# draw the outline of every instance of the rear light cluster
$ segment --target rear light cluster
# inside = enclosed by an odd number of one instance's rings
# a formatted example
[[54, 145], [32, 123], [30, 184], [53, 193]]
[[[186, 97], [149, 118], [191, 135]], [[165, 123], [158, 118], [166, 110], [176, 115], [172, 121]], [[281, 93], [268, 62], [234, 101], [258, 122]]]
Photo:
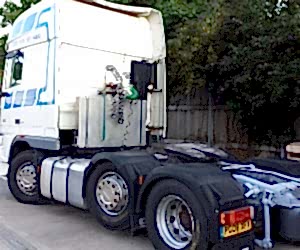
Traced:
[[253, 220], [254, 218], [254, 208], [251, 206], [247, 207], [246, 207], [228, 211], [220, 213], [220, 221], [221, 225], [226, 226], [224, 225], [228, 226], [233, 225], [239, 223], [243, 223], [249, 220]]

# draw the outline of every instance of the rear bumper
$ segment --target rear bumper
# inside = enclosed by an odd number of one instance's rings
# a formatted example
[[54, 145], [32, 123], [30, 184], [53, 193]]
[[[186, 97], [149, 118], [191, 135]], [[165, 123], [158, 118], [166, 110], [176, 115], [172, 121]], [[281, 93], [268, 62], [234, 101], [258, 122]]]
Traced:
[[251, 233], [242, 236], [238, 236], [234, 238], [222, 241], [222, 242], [216, 244], [209, 249], [214, 250], [254, 250], [254, 235], [251, 231]]
[[4, 162], [0, 162], [0, 176], [7, 176], [8, 171], [9, 167], [9, 164]]

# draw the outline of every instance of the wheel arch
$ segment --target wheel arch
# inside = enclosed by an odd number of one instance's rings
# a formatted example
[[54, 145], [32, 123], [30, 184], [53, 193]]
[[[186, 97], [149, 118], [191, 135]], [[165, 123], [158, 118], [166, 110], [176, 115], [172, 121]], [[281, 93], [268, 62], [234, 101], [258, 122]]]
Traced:
[[[40, 191], [39, 182], [38, 165], [39, 160], [45, 157], [43, 153], [33, 149], [30, 149], [29, 145], [24, 142], [15, 143], [13, 150], [16, 156], [12, 158], [9, 168], [7, 178], [8, 182], [8, 186], [10, 190], [13, 195], [19, 202], [27, 204], [44, 204], [44, 199], [41, 195]], [[18, 187], [18, 183], [17, 179], [18, 171], [24, 167], [28, 167], [27, 172], [29, 172], [30, 177], [29, 181], [24, 181], [27, 183], [23, 186], [22, 184], [20, 185], [25, 188], [25, 192], [22, 188]], [[26, 192], [26, 188], [33, 189], [27, 191], [33, 193], [29, 195]], [[29, 187], [25, 187], [26, 185], [30, 185]]]
[[238, 208], [245, 205], [246, 202], [242, 192], [237, 183], [231, 176], [225, 173], [218, 168], [214, 168], [208, 164], [197, 164], [171, 164], [168, 166], [164, 166], [154, 169], [147, 177], [139, 193], [135, 213], [143, 217], [145, 213], [146, 200], [154, 186], [161, 181], [168, 180], [174, 180], [184, 185], [193, 193], [200, 204], [205, 204], [202, 208], [206, 218], [210, 218], [210, 224], [208, 228], [209, 232], [209, 237], [211, 242], [218, 242], [218, 235], [215, 233], [218, 232], [218, 216], [220, 211]]
[[137, 200], [136, 209], [136, 213], [139, 214], [144, 214], [145, 212], [146, 205], [147, 199], [149, 196], [153, 188], [160, 182], [168, 180], [174, 180], [179, 181], [169, 176], [157, 176], [156, 178], [154, 177], [149, 180], [150, 181], [145, 182], [140, 192]]
[[11, 144], [11, 146], [9, 154], [9, 162], [11, 161], [14, 156], [23, 151], [31, 149], [45, 150], [56, 151], [60, 150], [60, 143], [59, 139], [46, 137], [33, 136], [17, 135], [13, 140]]
[[203, 196], [212, 207], [217, 208], [229, 203], [234, 200], [244, 199], [243, 193], [239, 185], [230, 175], [225, 173], [217, 168], [211, 167], [210, 164], [200, 164], [198, 168], [192, 167], [196, 164], [171, 164], [173, 165], [159, 167], [152, 170], [147, 176], [143, 185], [140, 190], [137, 202], [136, 211], [138, 213], [142, 212], [141, 208], [142, 208], [148, 194], [157, 182], [167, 179], [173, 179], [187, 186], [200, 200]]
[[[153, 159], [150, 155], [146, 153], [141, 151], [142, 152], [103, 152], [95, 154], [92, 158], [90, 165], [84, 174], [83, 189], [85, 189], [87, 183], [88, 179], [93, 172], [99, 165], [103, 163], [108, 162], [112, 163], [118, 172], [122, 175], [126, 176], [128, 179], [132, 194], [135, 194], [135, 190], [136, 182], [139, 176], [147, 176], [154, 169], [159, 166], [159, 163]], [[85, 199], [86, 195], [85, 190], [83, 192]], [[140, 189], [141, 185], [137, 188]]]
[[193, 180], [191, 177], [184, 175], [181, 174], [176, 171], [172, 171], [172, 169], [170, 168], [165, 167], [161, 167], [153, 170], [153, 172], [149, 174], [144, 183], [139, 193], [136, 206], [136, 213], [139, 214], [143, 214], [145, 210], [146, 202], [149, 195], [154, 186], [158, 184], [160, 182], [168, 180], [174, 180], [180, 182], [193, 192], [193, 188], [195, 190], [197, 189], [197, 185]]
[[28, 142], [20, 140], [14, 140], [12, 144], [10, 149], [9, 158], [8, 162], [11, 163], [12, 159], [18, 154], [21, 152], [31, 149], [31, 147]]

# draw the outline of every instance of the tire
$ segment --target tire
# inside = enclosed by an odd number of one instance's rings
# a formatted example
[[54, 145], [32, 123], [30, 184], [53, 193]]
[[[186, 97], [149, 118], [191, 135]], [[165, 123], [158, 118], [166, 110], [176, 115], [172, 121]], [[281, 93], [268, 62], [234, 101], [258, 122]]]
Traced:
[[[98, 166], [93, 172], [89, 178], [86, 187], [86, 197], [87, 205], [90, 211], [96, 218], [100, 224], [107, 228], [111, 230], [124, 230], [129, 228], [130, 224], [130, 215], [129, 211], [130, 205], [130, 194], [129, 185], [126, 177], [121, 175], [117, 170], [113, 164], [109, 162], [105, 162]], [[104, 189], [109, 188], [108, 192], [114, 197], [113, 192], [117, 192], [122, 194], [123, 199], [120, 199], [120, 202], [110, 203], [106, 200], [101, 195], [102, 190], [99, 191], [99, 187], [98, 182], [105, 176], [109, 176], [102, 181], [106, 183]], [[113, 204], [118, 204], [115, 213], [109, 206]], [[116, 189], [112, 189], [113, 185], [116, 181], [120, 182], [118, 187], [116, 184]], [[110, 179], [110, 173], [114, 173], [113, 179]], [[123, 189], [121, 193], [119, 189], [122, 185]], [[103, 201], [107, 202], [106, 207]], [[122, 178], [122, 182], [118, 180]], [[117, 196], [118, 200], [121, 196]], [[115, 178], [116, 175], [119, 178]], [[126, 188], [124, 188], [125, 183]], [[108, 181], [112, 180], [112, 182]]]
[[[155, 185], [148, 198], [146, 206], [146, 221], [149, 237], [154, 245], [155, 249], [161, 250], [180, 249], [180, 250], [191, 249], [203, 250], [208, 248], [208, 238], [207, 225], [208, 221], [204, 214], [202, 207], [195, 195], [191, 191], [191, 190], [181, 183], [174, 180], [166, 180], [160, 182], [156, 185]], [[174, 216], [169, 216], [174, 222], [168, 223], [166, 215], [169, 213], [167, 208], [164, 212], [163, 208], [170, 207], [172, 211], [178, 211], [179, 207], [186, 207], [186, 205], [189, 207], [186, 211], [191, 212], [194, 220], [194, 223], [189, 219], [189, 227], [185, 227], [181, 222], [179, 223]], [[188, 232], [192, 231], [192, 235], [189, 235], [190, 241], [185, 237], [182, 238], [174, 244], [170, 243], [170, 240], [164, 240], [171, 237], [165, 236], [173, 233], [170, 232], [174, 231], [175, 237], [182, 237], [182, 232]], [[176, 198], [180, 199], [175, 202], [180, 202], [180, 205], [175, 205], [177, 209], [173, 208], [175, 203], [170, 203], [171, 205], [162, 205], [168, 202], [168, 199]], [[179, 231], [176, 227], [176, 224], [180, 228]], [[162, 225], [168, 225], [167, 228]], [[190, 229], [194, 227], [194, 231]], [[173, 223], [177, 221], [177, 224]], [[174, 228], [171, 228], [173, 224]], [[166, 233], [162, 233], [163, 230]]]
[[[43, 198], [40, 193], [40, 188], [39, 177], [36, 171], [37, 167], [34, 159], [40, 159], [44, 157], [44, 156], [41, 152], [32, 150], [28, 150], [19, 153], [12, 159], [8, 173], [8, 185], [11, 192], [15, 199], [21, 203], [28, 204], [43, 204], [47, 200]], [[30, 175], [26, 176], [27, 172]], [[26, 171], [25, 177], [23, 176]], [[32, 178], [34, 179], [32, 182]], [[22, 184], [26, 184], [25, 186]]]

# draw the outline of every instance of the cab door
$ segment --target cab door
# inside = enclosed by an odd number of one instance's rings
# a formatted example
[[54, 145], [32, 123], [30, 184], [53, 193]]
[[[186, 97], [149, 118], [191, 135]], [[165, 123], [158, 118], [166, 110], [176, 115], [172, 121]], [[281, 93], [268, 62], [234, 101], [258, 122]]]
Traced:
[[9, 93], [8, 97], [2, 98], [1, 105], [1, 126], [4, 133], [10, 133], [18, 135], [26, 135], [44, 137], [58, 138], [58, 109], [55, 100], [55, 75], [56, 71], [54, 54], [55, 50], [55, 45], [53, 41], [49, 41], [28, 47], [12, 52], [7, 55], [5, 72], [2, 92]]
[[23, 67], [24, 61], [24, 53], [21, 49], [7, 54], [6, 59], [4, 76], [4, 80], [2, 86], [2, 92], [4, 96], [1, 99], [1, 123], [2, 131], [6, 134], [13, 134], [18, 133], [18, 125], [22, 122], [16, 111], [19, 106], [20, 108], [23, 97], [22, 96], [22, 91], [19, 91], [22, 86]]

